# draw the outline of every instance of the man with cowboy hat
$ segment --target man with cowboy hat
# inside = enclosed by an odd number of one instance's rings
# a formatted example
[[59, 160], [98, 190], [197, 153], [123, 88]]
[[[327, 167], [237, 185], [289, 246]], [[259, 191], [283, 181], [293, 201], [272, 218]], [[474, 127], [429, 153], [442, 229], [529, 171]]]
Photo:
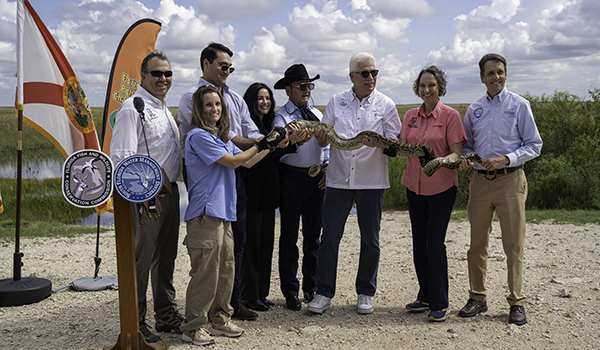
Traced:
[[[296, 311], [301, 310], [301, 303], [299, 299], [299, 283], [297, 276], [299, 253], [297, 245], [300, 217], [302, 217], [303, 251], [302, 271], [303, 275], [302, 288], [306, 302], [312, 301], [316, 288], [315, 274], [321, 224], [321, 211], [325, 190], [325, 176], [324, 171], [314, 177], [309, 176], [308, 171], [310, 167], [328, 162], [329, 147], [322, 148], [310, 132], [303, 143], [295, 144], [297, 151], [283, 156], [280, 161], [280, 180], [281, 194], [280, 203], [281, 231], [279, 243], [279, 268], [281, 289], [286, 301], [287, 308]], [[322, 113], [308, 103], [315, 85], [313, 81], [320, 78], [319, 73], [311, 79], [303, 64], [294, 64], [285, 71], [284, 77], [275, 83], [274, 89], [284, 89], [290, 100], [276, 111], [273, 124], [282, 127], [294, 120], [299, 119], [314, 121], [321, 121]]]

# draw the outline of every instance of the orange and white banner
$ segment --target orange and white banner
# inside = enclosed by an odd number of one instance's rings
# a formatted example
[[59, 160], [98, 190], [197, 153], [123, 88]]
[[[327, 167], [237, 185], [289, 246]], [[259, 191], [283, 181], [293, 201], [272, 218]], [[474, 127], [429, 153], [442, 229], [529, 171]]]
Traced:
[[148, 53], [154, 51], [156, 39], [161, 29], [161, 23], [151, 19], [141, 19], [130, 26], [123, 36], [115, 54], [109, 78], [105, 103], [104, 107], [102, 145], [102, 151], [106, 154], [110, 155], [110, 145], [112, 137], [112, 132], [115, 120], [115, 116], [121, 104], [135, 92], [141, 83], [141, 63]]

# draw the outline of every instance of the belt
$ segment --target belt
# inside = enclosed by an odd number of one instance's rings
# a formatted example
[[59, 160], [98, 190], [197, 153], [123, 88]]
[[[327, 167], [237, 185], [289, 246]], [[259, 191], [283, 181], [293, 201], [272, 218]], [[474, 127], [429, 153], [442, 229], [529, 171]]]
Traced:
[[308, 174], [309, 172], [310, 167], [305, 167], [307, 168], [302, 167], [298, 167], [289, 165], [284, 163], [280, 163], [281, 168], [286, 170], [288, 171], [300, 173], [304, 174]]
[[487, 180], [493, 180], [499, 175], [503, 175], [511, 173], [517, 170], [522, 168], [522, 166], [518, 166], [516, 167], [502, 168], [494, 170], [477, 170], [477, 173], [484, 175]]

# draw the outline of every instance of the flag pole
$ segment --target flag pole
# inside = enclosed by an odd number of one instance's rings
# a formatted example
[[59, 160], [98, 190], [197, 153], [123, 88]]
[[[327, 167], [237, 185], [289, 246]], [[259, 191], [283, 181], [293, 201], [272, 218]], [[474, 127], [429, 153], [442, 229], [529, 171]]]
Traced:
[[18, 120], [17, 161], [16, 217], [15, 244], [13, 278], [0, 280], [0, 306], [13, 306], [33, 303], [38, 302], [47, 297], [51, 294], [52, 286], [51, 281], [41, 278], [22, 278], [21, 275], [22, 260], [23, 254], [20, 250], [21, 189], [22, 171], [22, 140], [23, 118], [23, 105], [24, 101], [23, 92], [23, 59], [22, 54], [23, 42], [24, 0], [18, 0], [17, 5], [17, 103], [16, 107]]

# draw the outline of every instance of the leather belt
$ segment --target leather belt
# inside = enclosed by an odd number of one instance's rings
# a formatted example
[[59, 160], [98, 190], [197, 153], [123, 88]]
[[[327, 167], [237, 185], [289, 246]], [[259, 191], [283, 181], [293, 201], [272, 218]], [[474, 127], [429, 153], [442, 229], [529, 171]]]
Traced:
[[288, 171], [300, 173], [304, 174], [308, 174], [309, 172], [310, 167], [305, 167], [307, 168], [302, 167], [298, 167], [289, 165], [284, 163], [280, 163], [281, 168], [286, 170]]
[[493, 180], [499, 175], [503, 175], [511, 173], [517, 170], [522, 168], [522, 166], [518, 166], [516, 167], [502, 168], [494, 170], [477, 170], [477, 173], [484, 175], [487, 180]]

